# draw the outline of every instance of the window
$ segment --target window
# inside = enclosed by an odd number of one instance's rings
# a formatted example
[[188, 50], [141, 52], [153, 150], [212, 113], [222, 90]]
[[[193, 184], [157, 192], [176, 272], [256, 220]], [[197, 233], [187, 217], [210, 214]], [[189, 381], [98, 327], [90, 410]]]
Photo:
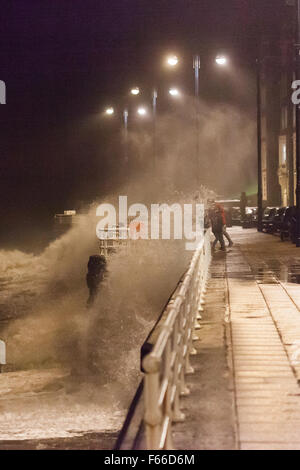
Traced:
[[286, 140], [286, 136], [281, 136], [279, 139], [279, 166], [286, 165], [287, 157], [287, 149]]

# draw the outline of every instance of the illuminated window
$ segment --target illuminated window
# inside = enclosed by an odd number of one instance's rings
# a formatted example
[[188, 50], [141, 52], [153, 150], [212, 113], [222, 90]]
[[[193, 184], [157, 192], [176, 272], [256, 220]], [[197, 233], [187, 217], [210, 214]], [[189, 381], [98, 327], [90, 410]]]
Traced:
[[286, 157], [287, 159], [286, 150], [286, 145], [284, 144], [282, 148], [282, 162], [285, 163], [286, 163]]
[[285, 165], [287, 160], [287, 151], [286, 140], [286, 136], [281, 136], [279, 139], [279, 165]]

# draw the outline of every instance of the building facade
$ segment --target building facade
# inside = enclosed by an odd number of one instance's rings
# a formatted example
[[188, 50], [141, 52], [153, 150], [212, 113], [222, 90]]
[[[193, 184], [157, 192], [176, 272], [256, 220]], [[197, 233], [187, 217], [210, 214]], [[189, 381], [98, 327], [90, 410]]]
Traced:
[[262, 164], [262, 180], [263, 206], [291, 206], [296, 204], [296, 152], [295, 107], [291, 101], [292, 89], [292, 83], [294, 79], [294, 46], [295, 42], [294, 37], [295, 25], [294, 10], [287, 7], [286, 16], [283, 20], [281, 35], [263, 39], [261, 47], [261, 127], [262, 138], [261, 142]]

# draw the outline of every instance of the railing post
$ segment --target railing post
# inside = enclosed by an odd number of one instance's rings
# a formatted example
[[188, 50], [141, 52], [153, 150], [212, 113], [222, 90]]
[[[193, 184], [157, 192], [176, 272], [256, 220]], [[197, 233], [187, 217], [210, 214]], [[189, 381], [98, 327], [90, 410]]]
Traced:
[[153, 359], [149, 356], [144, 359], [143, 366], [146, 372], [145, 377], [145, 416], [144, 420], [146, 425], [146, 430], [147, 448], [153, 450], [160, 450], [160, 445], [161, 425], [163, 416], [161, 408], [159, 405], [160, 382], [159, 375], [159, 363], [154, 363]]

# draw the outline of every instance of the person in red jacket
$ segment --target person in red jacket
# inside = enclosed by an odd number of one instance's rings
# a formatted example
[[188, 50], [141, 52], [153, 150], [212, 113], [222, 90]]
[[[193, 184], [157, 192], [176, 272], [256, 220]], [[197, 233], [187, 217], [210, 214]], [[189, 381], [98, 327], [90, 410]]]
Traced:
[[224, 208], [221, 204], [214, 201], [208, 201], [214, 204], [219, 210], [222, 216], [223, 224], [223, 234], [228, 241], [229, 243], [229, 247], [232, 247], [233, 245], [232, 239], [231, 238], [227, 231], [226, 224], [226, 216]]
[[215, 239], [212, 245], [212, 251], [214, 252], [216, 246], [218, 242], [220, 242], [221, 248], [222, 251], [226, 252], [225, 244], [223, 236], [223, 219], [222, 214], [218, 206], [214, 203], [210, 208], [208, 212], [208, 216], [209, 218], [212, 231], [215, 237]]

